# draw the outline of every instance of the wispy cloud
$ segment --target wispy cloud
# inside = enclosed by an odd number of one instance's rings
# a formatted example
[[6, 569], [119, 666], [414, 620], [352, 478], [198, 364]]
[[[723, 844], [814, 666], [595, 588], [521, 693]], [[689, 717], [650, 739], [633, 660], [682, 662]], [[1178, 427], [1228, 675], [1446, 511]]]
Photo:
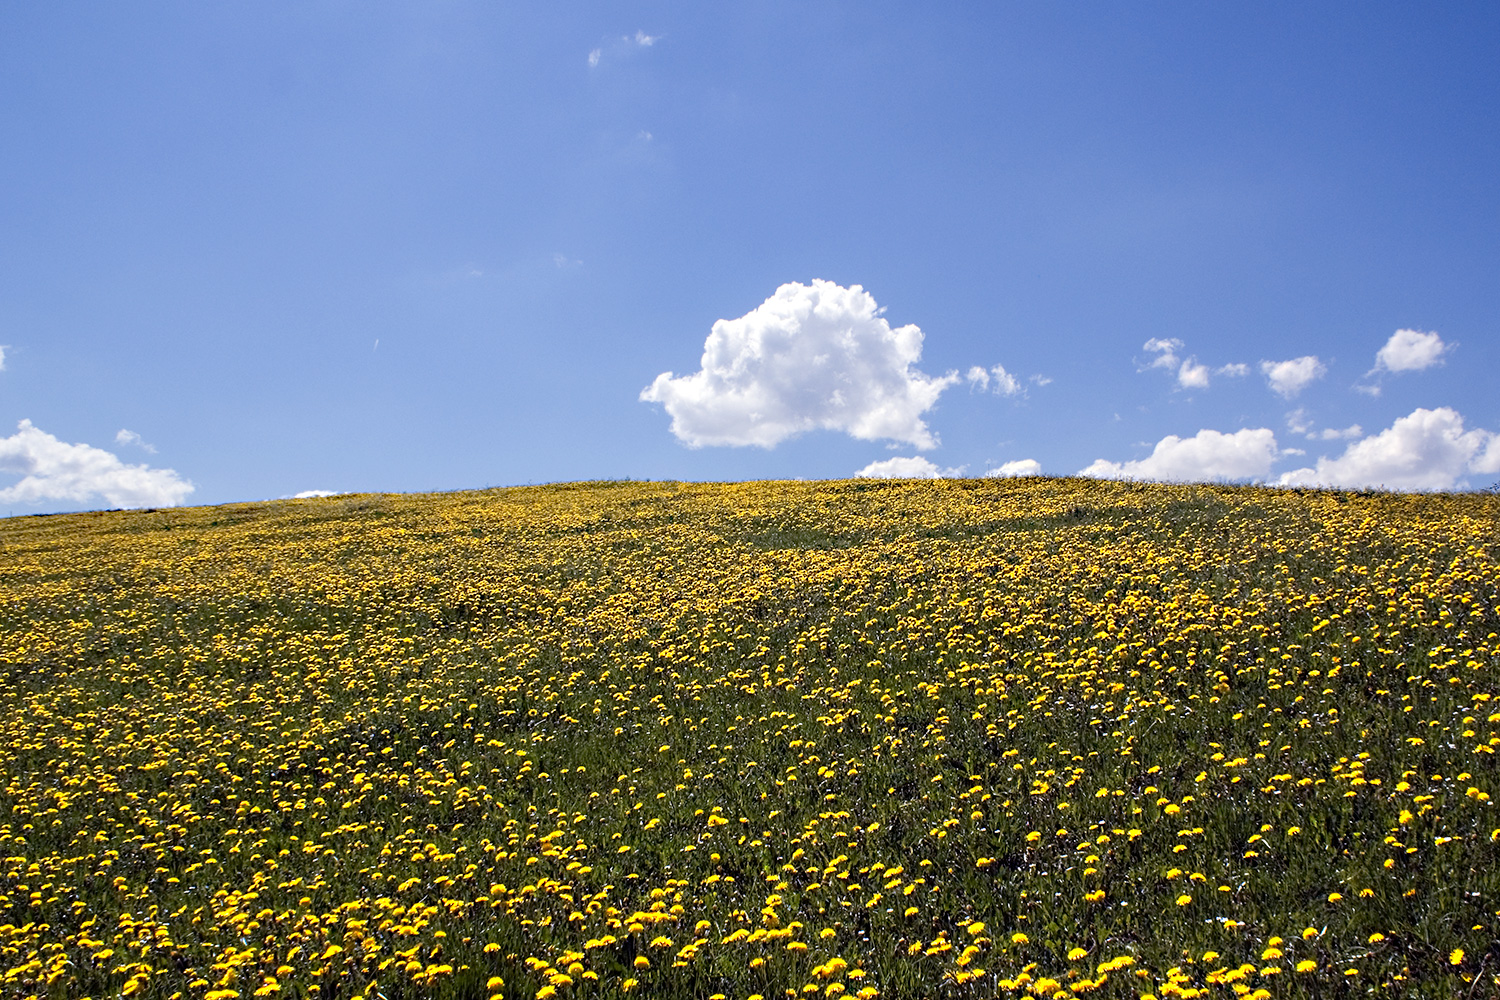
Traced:
[[662, 36], [649, 34], [643, 30], [638, 30], [632, 35], [620, 36], [618, 40], [606, 40], [605, 44], [595, 47], [588, 53], [587, 60], [588, 66], [592, 69], [599, 67], [605, 60], [607, 55], [611, 58], [633, 51], [650, 48], [661, 40]]
[[116, 444], [138, 447], [149, 454], [155, 454], [157, 449], [152, 445], [144, 441], [138, 433], [125, 429], [120, 429], [115, 436]]
[[989, 369], [978, 366], [971, 367], [965, 375], [965, 379], [973, 386], [981, 390], [991, 390], [999, 395], [1012, 396], [1023, 393], [1024, 389], [1020, 380], [998, 364]]

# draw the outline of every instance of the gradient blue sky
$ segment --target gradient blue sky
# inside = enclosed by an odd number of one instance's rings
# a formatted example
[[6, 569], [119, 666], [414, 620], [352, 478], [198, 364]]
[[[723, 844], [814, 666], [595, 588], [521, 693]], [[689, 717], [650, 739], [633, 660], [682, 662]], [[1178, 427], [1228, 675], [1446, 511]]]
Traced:
[[[590, 4], [160, 3], [0, 5], [0, 437], [0, 514], [163, 502], [214, 503], [322, 491], [413, 491], [594, 478], [686, 479], [841, 478], [896, 457], [898, 471], [1022, 469], [1163, 477], [1358, 482], [1425, 488], [1488, 486], [1500, 472], [1500, 6], [1493, 4]], [[694, 374], [714, 323], [749, 315], [787, 283], [860, 285], [885, 312], [856, 332], [853, 357], [878, 356], [883, 324], [921, 327], [921, 359], [903, 370], [831, 371], [834, 380], [961, 376], [919, 414], [937, 444], [851, 434], [852, 423], [797, 410], [820, 386], [796, 364], [745, 376], [812, 428], [769, 446], [683, 443], [665, 404], [640, 398], [661, 373]], [[1293, 396], [1275, 392], [1264, 364], [1313, 357], [1322, 373]], [[961, 377], [998, 364], [1017, 381], [1009, 396]], [[1375, 360], [1399, 329], [1415, 333]]]

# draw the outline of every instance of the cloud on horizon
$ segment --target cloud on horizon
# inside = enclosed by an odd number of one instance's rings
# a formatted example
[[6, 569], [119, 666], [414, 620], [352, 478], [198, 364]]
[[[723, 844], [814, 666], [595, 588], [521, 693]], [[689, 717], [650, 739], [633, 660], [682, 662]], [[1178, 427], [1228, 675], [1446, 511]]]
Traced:
[[1463, 417], [1449, 406], [1432, 409], [1416, 408], [1411, 414], [1396, 419], [1389, 428], [1350, 444], [1338, 458], [1320, 458], [1315, 466], [1293, 470], [1282, 475], [1277, 481], [1283, 485], [1302, 485], [1346, 488], [1381, 487], [1400, 490], [1437, 491], [1461, 488], [1467, 474], [1500, 474], [1500, 435], [1480, 428], [1465, 431]]
[[100, 499], [114, 507], [158, 507], [179, 505], [195, 487], [171, 469], [153, 469], [143, 465], [128, 465], [108, 451], [83, 444], [68, 444], [34, 426], [29, 420], [21, 420], [16, 433], [0, 440], [0, 472], [22, 476], [18, 482], [0, 491], [0, 502], [33, 504], [49, 501], [67, 501], [84, 504]]
[[1273, 432], [1265, 427], [1226, 434], [1215, 430], [1203, 429], [1189, 439], [1170, 435], [1158, 442], [1150, 456], [1136, 461], [1116, 462], [1099, 459], [1080, 471], [1078, 475], [1097, 478], [1175, 481], [1215, 481], [1260, 480], [1266, 477], [1280, 452]]
[[905, 443], [924, 450], [937, 447], [938, 439], [921, 418], [960, 377], [954, 373], [934, 378], [914, 368], [921, 358], [923, 333], [914, 323], [892, 329], [873, 297], [857, 284], [848, 288], [817, 278], [809, 285], [786, 283], [757, 308], [737, 319], [716, 321], [705, 343], [699, 371], [690, 375], [661, 374], [639, 394], [642, 401], [662, 404], [672, 419], [671, 432], [689, 448], [709, 445], [774, 447], [782, 441], [816, 429], [840, 431], [861, 440], [887, 440]]
[[854, 474], [855, 478], [908, 479], [927, 479], [960, 477], [964, 471], [962, 467], [944, 469], [922, 456], [912, 457], [898, 457], [872, 462]]
[[1040, 463], [1033, 459], [1023, 459], [1004, 463], [998, 467], [982, 473], [984, 478], [1007, 478], [1036, 476], [1041, 474], [1042, 470]]

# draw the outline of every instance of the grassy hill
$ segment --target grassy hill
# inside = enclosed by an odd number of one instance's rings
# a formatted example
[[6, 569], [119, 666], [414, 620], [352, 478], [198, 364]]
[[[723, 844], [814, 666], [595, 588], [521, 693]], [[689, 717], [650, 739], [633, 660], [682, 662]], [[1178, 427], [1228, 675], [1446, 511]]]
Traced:
[[2, 996], [284, 997], [788, 997], [1495, 996], [1500, 966], [1500, 818], [1495, 750], [1500, 747], [1500, 498], [1286, 491], [1037, 479], [708, 485], [599, 483], [426, 496], [351, 496], [210, 508], [18, 518], [0, 522], [0, 988]]

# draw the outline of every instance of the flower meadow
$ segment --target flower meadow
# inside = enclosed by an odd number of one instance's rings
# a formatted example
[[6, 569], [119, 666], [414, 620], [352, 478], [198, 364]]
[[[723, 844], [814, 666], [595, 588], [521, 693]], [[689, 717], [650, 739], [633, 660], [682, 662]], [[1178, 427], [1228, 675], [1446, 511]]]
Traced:
[[236, 998], [891, 998], [1495, 996], [1500, 984], [1500, 818], [1495, 751], [1500, 747], [1500, 499], [1037, 479], [703, 485], [598, 483], [423, 496], [360, 495], [207, 508], [10, 518], [0, 536], [0, 997]]

